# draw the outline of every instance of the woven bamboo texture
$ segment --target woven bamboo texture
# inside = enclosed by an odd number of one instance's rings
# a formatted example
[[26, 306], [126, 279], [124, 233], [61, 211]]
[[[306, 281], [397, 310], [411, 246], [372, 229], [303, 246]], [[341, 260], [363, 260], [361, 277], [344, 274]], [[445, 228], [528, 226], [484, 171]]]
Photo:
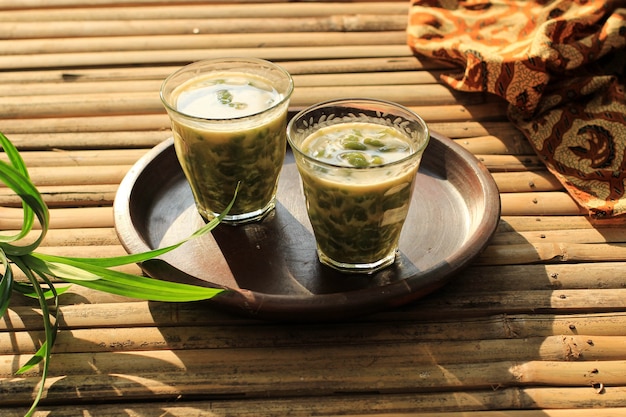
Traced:
[[[334, 97], [367, 96], [398, 102], [418, 111], [433, 129], [471, 151], [491, 172], [501, 193], [502, 216], [497, 232], [484, 252], [442, 290], [407, 306], [346, 322], [297, 325], [254, 321], [217, 311], [203, 303], [175, 304], [145, 302], [74, 287], [62, 296], [58, 316], [60, 327], [44, 398], [35, 416], [243, 416], [529, 417], [626, 416], [626, 219], [588, 219], [544, 167], [520, 133], [508, 123], [504, 103], [487, 96], [455, 93], [438, 81], [440, 73], [451, 70], [449, 65], [415, 57], [404, 43], [408, 1], [295, 2], [115, 0], [0, 0], [0, 130], [18, 146], [51, 212], [51, 229], [40, 251], [71, 256], [113, 256], [125, 253], [114, 230], [112, 203], [121, 179], [143, 154], [169, 136], [169, 122], [157, 94], [164, 77], [186, 63], [210, 57], [253, 56], [278, 62], [293, 75], [296, 86], [291, 111]], [[39, 378], [38, 368], [18, 377], [15, 372], [35, 352], [43, 338], [40, 311], [32, 301], [15, 297], [6, 316], [0, 320], [0, 415], [10, 417], [22, 416], [33, 397]], [[19, 229], [21, 222], [20, 199], [0, 185], [0, 231]], [[126, 272], [140, 273], [138, 266], [123, 267]]]

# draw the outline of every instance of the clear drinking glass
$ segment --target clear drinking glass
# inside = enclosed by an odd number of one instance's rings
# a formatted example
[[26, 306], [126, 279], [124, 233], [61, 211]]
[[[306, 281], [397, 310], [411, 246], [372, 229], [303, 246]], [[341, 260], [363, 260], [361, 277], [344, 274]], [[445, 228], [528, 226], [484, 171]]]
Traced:
[[300, 111], [288, 124], [287, 135], [301, 178], [309, 217], [316, 240], [318, 257], [322, 263], [344, 272], [372, 273], [394, 263], [400, 235], [410, 204], [414, 181], [422, 156], [430, 137], [427, 125], [417, 114], [398, 104], [374, 99], [344, 99], [321, 103]]
[[224, 219], [224, 223], [237, 224], [259, 220], [274, 208], [278, 179], [283, 165], [286, 147], [286, 123], [289, 100], [293, 90], [293, 81], [289, 73], [280, 67], [265, 60], [250, 58], [226, 58], [200, 61], [186, 66], [173, 73], [163, 82], [160, 93], [162, 101], [170, 117], [176, 153], [191, 188], [199, 212], [206, 221], [222, 213], [232, 199], [238, 182], [240, 187], [233, 207]]

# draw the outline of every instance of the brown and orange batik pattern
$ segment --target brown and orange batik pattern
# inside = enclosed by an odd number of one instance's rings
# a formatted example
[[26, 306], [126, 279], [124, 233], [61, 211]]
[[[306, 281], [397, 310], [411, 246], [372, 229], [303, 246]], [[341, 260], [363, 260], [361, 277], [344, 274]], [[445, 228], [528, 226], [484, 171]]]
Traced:
[[626, 1], [590, 0], [412, 0], [407, 31], [409, 45], [419, 54], [455, 63], [461, 71], [441, 77], [453, 89], [472, 92], [488, 92], [503, 97], [509, 104], [508, 114], [513, 123], [524, 133], [546, 165], [560, 180], [576, 201], [596, 216], [608, 216], [626, 213], [626, 102], [625, 98], [626, 50]]

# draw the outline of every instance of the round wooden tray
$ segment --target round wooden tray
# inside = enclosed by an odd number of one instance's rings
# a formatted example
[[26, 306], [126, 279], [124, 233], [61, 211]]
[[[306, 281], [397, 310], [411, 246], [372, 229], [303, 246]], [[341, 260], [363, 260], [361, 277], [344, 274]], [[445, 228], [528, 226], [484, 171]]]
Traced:
[[[433, 133], [419, 170], [410, 211], [401, 236], [399, 257], [396, 264], [373, 275], [342, 274], [320, 264], [317, 259], [313, 234], [307, 216], [299, 177], [292, 153], [288, 151], [279, 183], [277, 209], [261, 222], [240, 226], [220, 225], [209, 234], [192, 240], [160, 258], [144, 262], [141, 266], [145, 273], [156, 278], [229, 289], [206, 302], [233, 311], [264, 319], [299, 321], [344, 319], [402, 305], [429, 294], [446, 283], [482, 251], [495, 231], [500, 215], [499, 193], [491, 175], [473, 155], [449, 139]], [[169, 139], [155, 147], [134, 165], [121, 183], [114, 205], [115, 226], [120, 240], [128, 252], [136, 253], [180, 242], [204, 224], [195, 207], [190, 189], [175, 155], [173, 140]]]

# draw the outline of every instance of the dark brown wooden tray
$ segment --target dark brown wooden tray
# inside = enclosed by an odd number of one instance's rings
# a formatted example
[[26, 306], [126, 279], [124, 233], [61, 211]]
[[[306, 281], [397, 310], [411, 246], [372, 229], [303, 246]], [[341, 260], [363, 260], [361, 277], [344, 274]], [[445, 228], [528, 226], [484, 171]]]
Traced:
[[[400, 256], [395, 265], [372, 275], [341, 274], [320, 264], [317, 259], [314, 239], [307, 216], [299, 178], [292, 154], [288, 151], [280, 181], [276, 211], [260, 222], [242, 226], [219, 225], [212, 233], [192, 240], [158, 259], [145, 262], [141, 265], [146, 274], [156, 278], [229, 289], [207, 303], [258, 318], [289, 321], [338, 320], [374, 312], [411, 302], [440, 288], [482, 251], [495, 230], [500, 217], [500, 202], [498, 190], [490, 174], [473, 155], [449, 139], [433, 133], [423, 158], [416, 182], [412, 204], [400, 241]], [[204, 224], [195, 208], [191, 192], [175, 155], [173, 141], [169, 139], [154, 148], [135, 164], [121, 183], [114, 205], [115, 224], [119, 238], [128, 252], [136, 253], [175, 243], [186, 238]]]

